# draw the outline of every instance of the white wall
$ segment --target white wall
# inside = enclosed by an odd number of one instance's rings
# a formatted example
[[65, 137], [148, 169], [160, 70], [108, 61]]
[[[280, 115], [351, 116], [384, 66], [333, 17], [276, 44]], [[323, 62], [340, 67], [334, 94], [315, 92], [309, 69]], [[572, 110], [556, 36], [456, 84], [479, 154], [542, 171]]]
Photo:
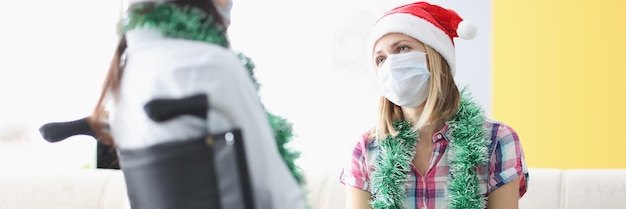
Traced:
[[100, 88], [116, 43], [115, 23], [119, 14], [119, 2], [111, 0], [30, 0], [28, 1], [1, 1], [0, 6], [0, 24], [3, 28], [0, 37], [0, 96], [2, 100], [0, 111], [0, 165], [3, 169], [16, 168], [57, 168], [78, 167], [85, 164], [95, 165], [95, 143], [93, 139], [78, 137], [56, 144], [45, 143], [37, 131], [40, 125], [47, 122], [79, 119], [89, 114], [97, 99]]

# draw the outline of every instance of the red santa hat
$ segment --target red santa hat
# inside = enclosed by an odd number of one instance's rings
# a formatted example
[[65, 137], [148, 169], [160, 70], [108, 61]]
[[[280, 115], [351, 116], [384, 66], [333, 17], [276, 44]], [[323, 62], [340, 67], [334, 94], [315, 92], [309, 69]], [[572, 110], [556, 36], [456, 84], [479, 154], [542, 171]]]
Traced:
[[412, 37], [429, 46], [439, 52], [449, 65], [454, 76], [456, 70], [454, 38], [458, 37], [469, 40], [475, 37], [477, 32], [476, 26], [470, 22], [463, 20], [455, 11], [425, 2], [417, 2], [397, 7], [385, 13], [376, 23], [370, 35], [369, 49], [373, 52], [375, 43], [383, 36], [390, 33], [401, 33]]

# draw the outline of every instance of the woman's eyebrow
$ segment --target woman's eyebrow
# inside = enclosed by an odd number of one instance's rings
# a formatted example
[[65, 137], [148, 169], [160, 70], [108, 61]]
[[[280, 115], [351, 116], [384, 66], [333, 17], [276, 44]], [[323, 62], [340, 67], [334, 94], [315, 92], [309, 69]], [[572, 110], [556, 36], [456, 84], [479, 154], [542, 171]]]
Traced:
[[[404, 42], [408, 42], [410, 41], [405, 39], [402, 39], [398, 40], [392, 43], [390, 47], [391, 48], [395, 48]], [[382, 53], [382, 49], [377, 51], [373, 54], [378, 54]]]

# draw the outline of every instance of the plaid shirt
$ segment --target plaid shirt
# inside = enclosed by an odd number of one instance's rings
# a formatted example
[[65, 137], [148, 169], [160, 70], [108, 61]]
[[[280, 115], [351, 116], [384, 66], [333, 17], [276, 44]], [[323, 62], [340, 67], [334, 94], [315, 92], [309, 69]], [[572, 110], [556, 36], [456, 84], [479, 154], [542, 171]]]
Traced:
[[[487, 121], [486, 124], [492, 141], [489, 150], [490, 155], [488, 164], [476, 168], [478, 173], [481, 192], [485, 196], [503, 185], [520, 177], [519, 193], [521, 197], [525, 194], [529, 177], [527, 167], [525, 163], [523, 151], [517, 134], [510, 126], [494, 121]], [[422, 175], [411, 163], [410, 175], [406, 184], [406, 192], [408, 197], [404, 202], [404, 207], [408, 209], [447, 209], [446, 199], [447, 193], [447, 180], [449, 172], [447, 149], [449, 143], [447, 135], [448, 128], [446, 124], [443, 129], [435, 133], [432, 138], [434, 146], [427, 172]], [[369, 133], [364, 134], [354, 149], [350, 160], [341, 173], [340, 182], [371, 193], [372, 187], [369, 180], [370, 174], [374, 169], [372, 165], [378, 153], [378, 146], [375, 140], [368, 139]]]

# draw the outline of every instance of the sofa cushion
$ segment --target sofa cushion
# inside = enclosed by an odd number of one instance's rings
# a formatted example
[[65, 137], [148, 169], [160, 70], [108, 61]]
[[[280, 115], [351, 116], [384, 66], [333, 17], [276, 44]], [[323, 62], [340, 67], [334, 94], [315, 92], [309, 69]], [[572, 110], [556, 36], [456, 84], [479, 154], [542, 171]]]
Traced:
[[124, 180], [122, 172], [118, 170], [95, 169], [91, 170], [51, 171], [18, 171], [0, 172], [0, 192], [0, 202], [3, 208], [37, 209], [61, 207], [65, 209], [126, 209], [128, 205]]
[[319, 209], [336, 209], [345, 208], [346, 206], [345, 200], [346, 200], [346, 192], [344, 185], [339, 182], [338, 180], [340, 173], [338, 172], [332, 172], [325, 176], [324, 183], [321, 189], [320, 194], [319, 205]]
[[568, 170], [564, 176], [563, 199], [563, 209], [587, 209], [591, 208], [598, 209], [622, 209], [626, 208], [626, 169], [577, 169], [575, 170]]
[[329, 165], [323, 169], [306, 169], [306, 192], [308, 200], [312, 208], [317, 209], [341, 209], [345, 208], [345, 188], [339, 181], [341, 166], [334, 165]]

